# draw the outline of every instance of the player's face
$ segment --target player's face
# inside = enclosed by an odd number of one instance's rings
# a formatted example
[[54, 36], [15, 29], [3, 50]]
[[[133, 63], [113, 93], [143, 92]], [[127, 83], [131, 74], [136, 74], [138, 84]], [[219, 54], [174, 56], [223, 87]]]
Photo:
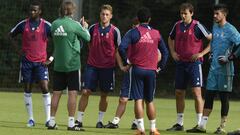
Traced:
[[216, 23], [220, 23], [221, 22], [226, 18], [225, 14], [220, 10], [216, 10], [215, 9], [213, 18]]
[[41, 13], [41, 11], [39, 7], [40, 6], [35, 5], [31, 5], [30, 7], [29, 14], [31, 19], [35, 19], [39, 17]]
[[110, 10], [102, 10], [100, 13], [100, 17], [101, 23], [106, 24], [106, 23], [110, 23], [111, 17], [112, 19], [112, 14]]
[[184, 9], [186, 10], [181, 10], [180, 13], [181, 19], [182, 17], [183, 22], [188, 24], [191, 23], [192, 19], [193, 13], [188, 10], [190, 9]]

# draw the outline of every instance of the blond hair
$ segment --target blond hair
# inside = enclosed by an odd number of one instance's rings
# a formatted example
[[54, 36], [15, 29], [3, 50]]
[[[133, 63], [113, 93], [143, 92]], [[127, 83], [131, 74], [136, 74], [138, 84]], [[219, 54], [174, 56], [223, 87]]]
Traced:
[[101, 6], [100, 11], [101, 12], [103, 10], [109, 10], [112, 14], [113, 10], [112, 6], [108, 4], [105, 4]]

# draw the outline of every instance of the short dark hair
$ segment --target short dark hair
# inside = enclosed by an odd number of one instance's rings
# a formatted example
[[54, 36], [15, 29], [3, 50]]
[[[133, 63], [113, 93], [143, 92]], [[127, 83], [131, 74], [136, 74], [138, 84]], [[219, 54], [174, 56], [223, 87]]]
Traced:
[[217, 4], [215, 5], [214, 5], [213, 9], [214, 11], [219, 10], [220, 10], [227, 15], [229, 11], [228, 12], [228, 8], [226, 4]]
[[180, 11], [183, 10], [187, 10], [188, 9], [190, 13], [193, 13], [194, 11], [194, 6], [190, 3], [182, 3], [180, 6]]
[[137, 17], [140, 23], [147, 22], [149, 21], [149, 18], [151, 18], [151, 13], [149, 9], [150, 8], [143, 7], [139, 9], [137, 13]]
[[42, 9], [42, 5], [40, 1], [36, 0], [32, 1], [30, 5], [34, 6], [38, 6], [40, 10]]

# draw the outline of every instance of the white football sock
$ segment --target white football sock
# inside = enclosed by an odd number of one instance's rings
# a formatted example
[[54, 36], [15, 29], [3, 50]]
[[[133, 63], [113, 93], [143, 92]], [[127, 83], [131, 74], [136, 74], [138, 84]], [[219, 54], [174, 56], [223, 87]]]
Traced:
[[84, 112], [78, 111], [77, 120], [77, 121], [82, 122], [83, 120]]
[[199, 127], [206, 129], [206, 125], [208, 120], [208, 116], [203, 116], [201, 119], [201, 121]]
[[103, 122], [104, 113], [106, 112], [99, 111], [98, 115], [99, 113], [98, 118], [98, 122]]
[[138, 123], [137, 124], [138, 129], [143, 132], [145, 131], [144, 123], [144, 119], [142, 118], [138, 119], [137, 120]]
[[52, 127], [56, 124], [55, 119], [55, 117], [53, 116], [50, 117], [49, 126], [53, 126]]
[[184, 113], [177, 113], [177, 124], [181, 125], [182, 127], [183, 125], [184, 117]]
[[75, 125], [74, 121], [74, 117], [69, 117], [68, 120], [68, 127], [74, 127]]
[[155, 131], [156, 129], [156, 119], [152, 120], [150, 120], [150, 131]]
[[29, 115], [29, 121], [30, 119], [34, 120], [33, 114], [33, 110], [32, 97], [32, 93], [24, 93], [24, 100], [28, 115]]
[[202, 113], [197, 113], [196, 115], [197, 121], [198, 126], [199, 125], [201, 121], [202, 115]]
[[50, 120], [50, 109], [51, 101], [51, 97], [50, 93], [45, 93], [47, 94], [42, 94], [44, 107], [45, 111], [46, 118], [46, 122]]
[[120, 118], [118, 117], [114, 117], [114, 119], [112, 121], [113, 124], [118, 124], [120, 122]]

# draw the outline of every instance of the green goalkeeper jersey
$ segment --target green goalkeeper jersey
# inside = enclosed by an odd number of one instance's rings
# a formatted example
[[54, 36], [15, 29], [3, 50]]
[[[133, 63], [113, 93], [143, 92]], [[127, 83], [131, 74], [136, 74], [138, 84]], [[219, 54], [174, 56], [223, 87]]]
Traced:
[[90, 41], [90, 35], [87, 29], [84, 29], [79, 22], [75, 21], [71, 18], [67, 16], [59, 18], [52, 23], [51, 30], [52, 37], [54, 45], [54, 71], [64, 72], [68, 72], [72, 71], [79, 70], [81, 66], [80, 57], [80, 40], [82, 39], [88, 42]]

